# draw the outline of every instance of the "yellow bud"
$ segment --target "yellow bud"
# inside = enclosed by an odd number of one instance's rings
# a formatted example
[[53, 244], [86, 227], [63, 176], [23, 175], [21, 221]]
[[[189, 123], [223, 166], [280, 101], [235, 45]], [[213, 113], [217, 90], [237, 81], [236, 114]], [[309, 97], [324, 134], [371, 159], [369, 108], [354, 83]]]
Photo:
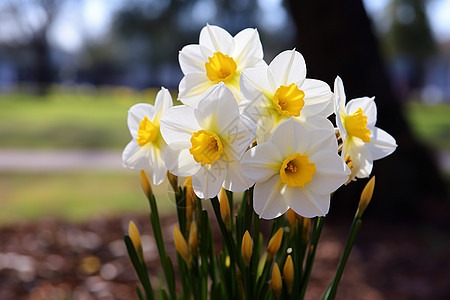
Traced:
[[283, 274], [285, 283], [287, 288], [288, 294], [291, 294], [292, 290], [292, 286], [294, 279], [294, 268], [293, 261], [291, 255], [288, 255], [288, 257], [286, 259], [283, 270]]
[[360, 200], [357, 212], [357, 217], [360, 218], [366, 209], [372, 198], [373, 193], [375, 184], [375, 176], [373, 176], [368, 182], [364, 188], [361, 194]]
[[184, 237], [177, 226], [175, 224], [174, 231], [174, 239], [175, 247], [177, 251], [183, 259], [184, 259], [188, 266], [190, 266], [191, 257], [188, 245]]
[[189, 235], [189, 244], [191, 252], [193, 256], [197, 256], [198, 235], [197, 231], [197, 227], [196, 222], [191, 222], [190, 230]]
[[277, 263], [274, 263], [272, 271], [272, 274], [271, 287], [277, 299], [279, 299], [281, 295], [282, 289], [282, 283], [281, 274], [278, 266]]
[[279, 228], [277, 232], [272, 236], [269, 242], [267, 247], [267, 251], [269, 255], [270, 260], [271, 259], [275, 256], [279, 249], [280, 248], [283, 236], [283, 229], [281, 228]]
[[228, 254], [225, 259], [225, 267], [229, 268], [231, 264], [230, 256]]
[[173, 189], [177, 194], [178, 190], [178, 177], [174, 175], [168, 171], [167, 172], [167, 177], [171, 186], [172, 186]]
[[293, 227], [295, 226], [297, 222], [296, 213], [290, 208], [289, 208], [286, 213], [286, 214], [289, 222], [292, 228]]
[[185, 181], [184, 187], [186, 188], [186, 197], [188, 203], [188, 201], [191, 203], [195, 206], [197, 202], [197, 197], [192, 186], [192, 177], [187, 177]]
[[303, 218], [303, 236], [304, 241], [307, 241], [309, 237], [309, 235], [311, 228], [311, 219], [309, 218]]
[[128, 235], [130, 238], [136, 251], [139, 258], [143, 263], [144, 260], [142, 245], [140, 235], [140, 234], [134, 222], [130, 220], [129, 224]]
[[242, 239], [242, 244], [241, 249], [245, 265], [248, 267], [250, 263], [252, 254], [252, 239], [247, 229]]
[[228, 231], [230, 231], [230, 209], [229, 202], [225, 189], [222, 188], [220, 192], [220, 211], [222, 219]]
[[141, 186], [144, 192], [147, 196], [153, 195], [151, 186], [148, 178], [144, 170], [141, 170], [140, 172], [140, 176]]

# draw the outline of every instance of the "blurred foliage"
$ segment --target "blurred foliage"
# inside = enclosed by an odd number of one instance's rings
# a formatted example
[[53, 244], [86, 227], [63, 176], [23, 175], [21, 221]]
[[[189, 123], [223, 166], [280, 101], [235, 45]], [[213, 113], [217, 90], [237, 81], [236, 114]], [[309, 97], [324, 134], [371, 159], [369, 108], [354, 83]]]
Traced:
[[[148, 202], [140, 189], [139, 172], [126, 171], [122, 172], [87, 172], [43, 173], [0, 173], [0, 189], [2, 197], [0, 215], [0, 225], [31, 221], [47, 216], [69, 221], [81, 222], [101, 216], [122, 215], [127, 213], [134, 214], [148, 210]], [[165, 183], [157, 189], [160, 210], [163, 214], [171, 212], [175, 209], [175, 205], [166, 195], [170, 187]]]
[[391, 0], [386, 17], [386, 22], [391, 22], [389, 29], [382, 39], [387, 57], [409, 56], [413, 59], [422, 61], [434, 54], [437, 49], [436, 43], [432, 34], [429, 22], [426, 13], [426, 5], [429, 0]]
[[0, 94], [0, 147], [60, 148], [80, 149], [93, 148], [123, 148], [131, 137], [126, 125], [127, 111], [133, 104], [145, 102], [153, 104], [157, 90], [150, 89], [140, 92], [125, 87], [96, 89], [91, 87], [62, 89], [54, 88], [54, 92], [45, 96], [36, 96], [19, 93]]

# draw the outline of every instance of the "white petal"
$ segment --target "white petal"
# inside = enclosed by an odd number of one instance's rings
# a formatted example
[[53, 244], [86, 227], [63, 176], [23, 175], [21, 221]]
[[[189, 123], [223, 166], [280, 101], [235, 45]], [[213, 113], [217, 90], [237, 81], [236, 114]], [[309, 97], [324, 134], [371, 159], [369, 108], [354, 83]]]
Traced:
[[193, 133], [201, 129], [194, 115], [194, 108], [186, 106], [176, 106], [171, 108], [170, 108], [162, 118], [160, 124], [160, 128], [163, 138], [167, 144], [175, 142], [184, 141], [189, 141]]
[[152, 124], [159, 125], [161, 117], [169, 108], [173, 106], [173, 103], [172, 98], [170, 93], [166, 88], [162, 87], [161, 87], [160, 91], [157, 94], [155, 101], [155, 107], [154, 105], [155, 112], [152, 120], [150, 120], [154, 123]]
[[234, 46], [234, 41], [232, 36], [225, 30], [217, 26], [207, 24], [201, 31], [200, 34], [199, 44], [208, 48], [215, 52], [221, 52], [226, 55], [230, 53], [230, 51]]
[[203, 199], [212, 198], [218, 195], [227, 174], [228, 164], [223, 160], [219, 159], [211, 165], [206, 164], [206, 165], [200, 168], [196, 174], [192, 176], [192, 184], [195, 192], [198, 197]]
[[218, 134], [221, 134], [227, 130], [233, 122], [239, 121], [239, 107], [232, 93], [223, 82], [222, 82], [210, 88], [201, 98], [195, 108], [194, 113], [197, 120], [201, 127], [204, 129], [212, 131]]
[[196, 162], [193, 158], [189, 151], [191, 144], [190, 142], [175, 142], [167, 146], [164, 155], [164, 161], [167, 168], [171, 173], [177, 176], [181, 176], [186, 177], [194, 175], [200, 168], [201, 164]]
[[293, 118], [298, 121], [306, 127], [306, 128], [311, 129], [326, 129], [334, 132], [334, 127], [330, 120], [328, 118], [321, 115], [313, 115], [309, 116], [304, 114], [300, 114], [300, 116], [298, 117]]
[[315, 163], [316, 171], [313, 175], [311, 182], [306, 184], [305, 187], [317, 194], [326, 194], [328, 195], [338, 189], [338, 188], [349, 180], [350, 170], [342, 159], [336, 152], [321, 151], [309, 156], [309, 161]]
[[347, 103], [346, 107], [346, 111], [348, 115], [352, 115], [359, 108], [361, 108], [363, 112], [363, 115], [367, 116], [367, 126], [370, 127], [375, 126], [375, 125], [377, 118], [377, 110], [376, 105], [374, 99], [374, 97], [371, 98], [367, 97], [363, 97], [361, 98], [357, 98], [352, 100]]
[[136, 138], [138, 133], [140, 121], [141, 122], [144, 118], [146, 115], [149, 120], [153, 119], [154, 112], [154, 108], [152, 105], [145, 103], [141, 103], [134, 105], [129, 109], [128, 114], [127, 121], [128, 127], [133, 138]]
[[203, 94], [205, 92], [212, 86], [215, 84], [206, 77], [206, 72], [202, 73], [190, 73], [185, 75], [182, 79], [179, 84], [179, 93], [178, 97], [181, 102], [186, 105], [191, 106], [195, 106], [198, 101]]
[[283, 214], [288, 210], [288, 206], [281, 192], [284, 185], [280, 181], [279, 176], [274, 176], [268, 180], [261, 183], [256, 183], [254, 190], [253, 206], [255, 211], [259, 216], [260, 218], [267, 219], [273, 219]]
[[319, 129], [315, 129], [310, 131], [311, 137], [309, 147], [307, 153], [311, 155], [317, 151], [327, 151], [337, 153], [338, 149], [337, 141], [333, 130]]
[[330, 88], [327, 83], [319, 80], [311, 79], [305, 79], [304, 83], [299, 87], [305, 94], [304, 100], [305, 104], [301, 112], [303, 114], [314, 115], [319, 114], [326, 117], [333, 113], [334, 109], [333, 102], [333, 95]]
[[358, 178], [365, 178], [369, 177], [372, 171], [373, 165], [373, 161], [363, 160], [359, 162], [358, 161], [356, 170], [355, 175]]
[[267, 180], [271, 177], [279, 173], [283, 160], [283, 158], [277, 147], [275, 147], [272, 143], [268, 142], [259, 145], [247, 151], [244, 155], [241, 161], [241, 168], [244, 174], [248, 177], [258, 182], [262, 182]]
[[156, 149], [154, 148], [155, 155], [154, 156], [154, 161], [152, 162], [153, 176], [153, 183], [154, 185], [158, 185], [162, 183], [166, 177], [167, 173], [167, 169], [164, 162], [163, 153], [160, 149]]
[[293, 118], [289, 118], [289, 119], [279, 124], [278, 126], [272, 134], [270, 141], [272, 143], [278, 148], [284, 158], [286, 158], [296, 153], [306, 153], [309, 147], [310, 140], [310, 136], [309, 132], [301, 123], [297, 121]]
[[318, 216], [324, 216], [328, 213], [330, 204], [330, 195], [317, 194], [312, 191], [305, 188], [289, 188], [289, 186], [286, 190], [286, 198], [289, 199], [289, 204], [290, 208], [294, 210], [298, 214], [304, 217], [312, 218]]
[[124, 166], [131, 169], [142, 170], [148, 168], [150, 165], [150, 156], [149, 147], [153, 147], [149, 144], [145, 145], [144, 147], [140, 147], [138, 143], [134, 139], [128, 143], [124, 150], [122, 154], [122, 161]]
[[205, 72], [205, 64], [207, 61], [207, 57], [206, 60], [201, 50], [200, 45], [188, 45], [183, 47], [179, 54], [179, 61], [182, 72], [186, 75], [186, 74], [198, 72]]
[[387, 156], [393, 152], [397, 147], [395, 139], [385, 131], [376, 127], [372, 129], [370, 138], [371, 138], [370, 142], [366, 144], [367, 149], [368, 148], [372, 155], [373, 160], [380, 159]]
[[269, 65], [269, 69], [270, 68], [274, 76], [277, 86], [284, 85], [286, 86], [292, 83], [297, 83], [302, 84], [306, 76], [306, 66], [305, 61], [302, 55], [298, 52], [294, 50], [289, 50], [281, 53], [276, 56]]
[[224, 151], [229, 161], [230, 160], [240, 160], [244, 152], [248, 148], [255, 137], [256, 131], [256, 124], [248, 118], [244, 116], [240, 116], [240, 117], [237, 121], [232, 123], [228, 128], [221, 132], [221, 137], [225, 137], [222, 140], [224, 144]]
[[335, 106], [335, 111], [336, 115], [339, 115], [339, 112], [344, 113], [345, 113], [345, 107], [346, 97], [344, 88], [342, 80], [339, 76], [337, 76], [334, 83]]
[[243, 174], [240, 161], [233, 161], [229, 163], [227, 175], [223, 184], [223, 187], [228, 190], [234, 192], [243, 192], [250, 187], [256, 182]]
[[246, 69], [241, 72], [240, 83], [240, 88], [244, 98], [251, 100], [259, 98], [262, 92], [264, 92], [272, 94], [273, 92], [267, 74], [270, 70], [266, 67], [261, 67], [257, 68], [252, 68]]
[[258, 30], [254, 29], [247, 28], [238, 33], [234, 38], [236, 44], [233, 55], [237, 64], [238, 64], [238, 69], [242, 70], [242, 69], [254, 66], [262, 60], [263, 56], [263, 51], [261, 42], [259, 37]]

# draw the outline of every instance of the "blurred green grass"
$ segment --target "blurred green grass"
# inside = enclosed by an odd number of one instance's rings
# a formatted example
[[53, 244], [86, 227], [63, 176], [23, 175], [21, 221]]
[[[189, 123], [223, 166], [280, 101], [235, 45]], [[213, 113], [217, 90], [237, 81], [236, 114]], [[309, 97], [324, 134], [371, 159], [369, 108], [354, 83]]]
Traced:
[[[126, 123], [128, 109], [134, 104], [142, 102], [153, 103], [157, 89], [151, 89], [140, 92], [126, 88], [109, 88], [95, 89], [87, 87], [73, 87], [68, 89], [57, 88], [54, 92], [45, 97], [34, 96], [16, 92], [0, 95], [0, 148], [55, 149], [117, 149], [118, 154], [129, 141], [130, 137]], [[135, 171], [126, 171], [104, 172], [100, 170], [95, 172], [84, 171], [53, 173], [0, 172], [0, 225], [10, 224], [22, 221], [33, 221], [45, 215], [76, 222], [105, 215], [144, 213], [149, 212], [148, 205], [139, 185], [139, 173]], [[450, 151], [450, 105], [428, 105], [412, 102], [406, 105], [405, 110], [407, 119], [417, 137], [431, 147], [439, 151]], [[167, 197], [159, 197], [160, 209], [168, 214], [176, 207]], [[166, 195], [167, 185], [159, 188], [160, 195]], [[447, 183], [450, 179], [450, 175], [446, 174]]]
[[[78, 172], [54, 173], [0, 173], [0, 190], [2, 195], [0, 203], [0, 225], [12, 224], [18, 222], [34, 221], [45, 216], [52, 217], [72, 222], [79, 222], [98, 217], [128, 214], [141, 214], [149, 211], [148, 202], [140, 186], [139, 172], [122, 172], [118, 173], [104, 172]], [[169, 213], [175, 208], [174, 201], [168, 198], [169, 187], [166, 183], [156, 189], [158, 208], [161, 214]]]
[[433, 149], [440, 151], [450, 151], [450, 105], [448, 104], [429, 105], [416, 102], [411, 102], [406, 105], [406, 116], [415, 135], [427, 145]]
[[128, 143], [131, 137], [126, 124], [128, 110], [133, 104], [145, 102], [153, 104], [158, 89], [150, 89], [140, 92], [127, 88], [106, 88], [98, 89], [74, 87], [67, 90], [58, 89], [47, 96], [43, 97], [17, 93], [0, 94], [0, 147], [5, 148], [64, 148], [77, 149], [122, 148]]

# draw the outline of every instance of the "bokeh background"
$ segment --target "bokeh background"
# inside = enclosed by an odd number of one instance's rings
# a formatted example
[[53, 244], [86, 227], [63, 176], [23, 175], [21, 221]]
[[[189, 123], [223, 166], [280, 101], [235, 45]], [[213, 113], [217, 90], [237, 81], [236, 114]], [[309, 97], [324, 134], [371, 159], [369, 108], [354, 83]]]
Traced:
[[[133, 299], [136, 278], [129, 265], [121, 240], [129, 220], [136, 219], [143, 232], [154, 280], [158, 280], [158, 261], [154, 254], [150, 226], [145, 217], [148, 206], [139, 186], [139, 174], [121, 167], [121, 151], [130, 138], [126, 123], [127, 109], [137, 102], [152, 103], [160, 86], [168, 87], [176, 100], [178, 83], [183, 77], [176, 58], [183, 45], [198, 43], [199, 30], [207, 23], [221, 26], [233, 35], [247, 27], [258, 27], [267, 63], [283, 50], [295, 48], [305, 56], [309, 77], [323, 80], [332, 86], [337, 74], [343, 79], [348, 99], [364, 96], [375, 96], [378, 109], [378, 126], [395, 136], [399, 147], [393, 155], [374, 164], [377, 184], [373, 202], [367, 213], [367, 225], [362, 231], [342, 287], [341, 298], [374, 299], [445, 299], [450, 293], [445, 283], [450, 281], [449, 241], [450, 143], [450, 0], [350, 0], [346, 1], [244, 0], [1, 0], [0, 5], [0, 299]], [[329, 216], [331, 229], [326, 232], [319, 257], [323, 269], [332, 271], [365, 180], [344, 187], [335, 195]], [[171, 200], [164, 196], [158, 204], [167, 224], [167, 239], [171, 240], [172, 213], [175, 207]], [[317, 271], [312, 278], [312, 291], [307, 296], [315, 300], [331, 275]], [[165, 184], [156, 190], [164, 195], [170, 188]]]

